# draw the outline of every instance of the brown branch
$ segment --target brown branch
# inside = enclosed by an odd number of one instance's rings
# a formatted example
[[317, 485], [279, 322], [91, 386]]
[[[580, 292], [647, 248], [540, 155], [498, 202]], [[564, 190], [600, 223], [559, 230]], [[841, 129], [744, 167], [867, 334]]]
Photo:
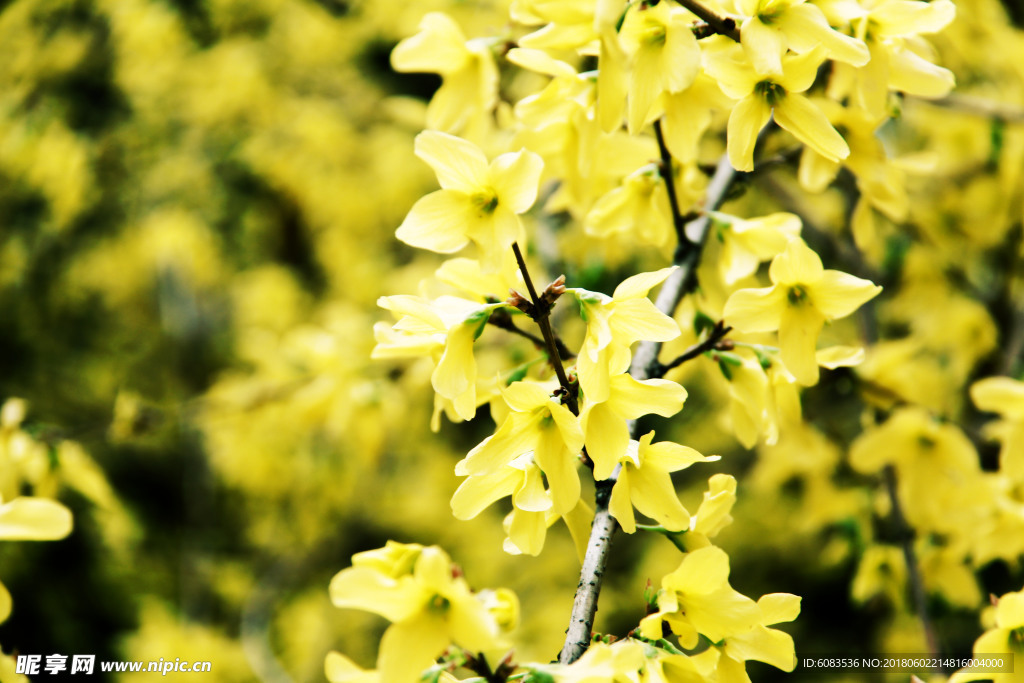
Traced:
[[677, 236], [677, 250], [682, 251], [687, 250], [693, 246], [685, 231], [687, 218], [682, 215], [675, 186], [674, 173], [671, 154], [666, 145], [660, 118], [654, 122], [653, 126], [660, 154], [659, 171], [665, 185], [672, 217], [673, 226]]
[[[498, 309], [493, 312], [487, 322], [493, 326], [529, 340], [539, 348], [547, 350], [546, 343], [544, 339], [519, 328], [515, 324], [507, 310], [503, 309]], [[556, 334], [555, 337], [555, 343], [559, 358], [564, 361], [576, 357]]]
[[883, 476], [891, 507], [891, 517], [899, 536], [917, 613], [922, 625], [929, 653], [933, 659], [941, 659], [941, 650], [927, 604], [927, 596], [914, 543], [915, 534], [905, 517], [898, 497], [896, 473], [893, 464], [885, 465]]
[[569, 381], [564, 368], [550, 321], [550, 314], [554, 300], [564, 289], [564, 275], [548, 286], [543, 295], [538, 295], [528, 271], [525, 260], [517, 242], [513, 242], [512, 248], [529, 293], [531, 307], [526, 311], [540, 328], [549, 358], [558, 378], [561, 387], [565, 394], [566, 404], [574, 415], [579, 415], [579, 410], [575, 386]]
[[710, 350], [727, 350], [732, 348], [732, 341], [723, 339], [733, 328], [725, 325], [723, 321], [718, 321], [708, 338], [691, 346], [676, 358], [667, 364], [659, 363], [652, 377], [663, 377], [671, 370], [688, 361], [698, 357]]
[[740, 42], [740, 31], [734, 19], [730, 17], [722, 17], [704, 6], [696, 0], [677, 0], [680, 4], [698, 17], [716, 32], [726, 36], [737, 42]]

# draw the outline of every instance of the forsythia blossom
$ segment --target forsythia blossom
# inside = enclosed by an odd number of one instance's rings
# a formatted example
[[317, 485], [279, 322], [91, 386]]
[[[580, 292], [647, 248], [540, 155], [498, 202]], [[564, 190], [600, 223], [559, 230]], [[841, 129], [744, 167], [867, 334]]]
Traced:
[[819, 257], [800, 240], [792, 240], [785, 251], [773, 260], [770, 269], [773, 287], [737, 290], [727, 301], [724, 312], [725, 320], [738, 330], [745, 332], [765, 332], [778, 330], [781, 359], [786, 367], [801, 384], [812, 385], [818, 380], [818, 364], [816, 358], [816, 344], [818, 335], [825, 322], [848, 315], [880, 292], [881, 288], [866, 280], [835, 270], [824, 270]]
[[482, 151], [472, 143], [441, 132], [425, 131], [416, 137], [415, 154], [430, 165], [436, 173], [441, 189], [427, 195], [416, 202], [395, 234], [399, 239], [413, 246], [441, 253], [455, 253], [472, 241], [481, 249], [483, 265], [491, 271], [500, 269], [503, 258], [514, 242], [521, 239], [522, 227], [518, 215], [527, 211], [536, 199], [543, 162], [535, 153], [525, 150], [500, 155], [489, 164]]
[[[473, 652], [487, 652], [500, 647], [501, 628], [496, 617], [485, 601], [471, 591], [465, 580], [455, 570], [447, 554], [441, 548], [390, 542], [383, 548], [356, 554], [353, 558], [353, 566], [338, 573], [330, 582], [331, 601], [338, 607], [359, 609], [379, 614], [392, 622], [381, 642], [377, 665], [381, 680], [390, 683], [417, 683], [420, 672], [430, 666], [449, 644], [454, 643]], [[344, 662], [336, 659], [329, 664], [336, 671], [344, 671]], [[513, 600], [506, 591], [502, 601]], [[501, 613], [508, 612], [502, 605]]]

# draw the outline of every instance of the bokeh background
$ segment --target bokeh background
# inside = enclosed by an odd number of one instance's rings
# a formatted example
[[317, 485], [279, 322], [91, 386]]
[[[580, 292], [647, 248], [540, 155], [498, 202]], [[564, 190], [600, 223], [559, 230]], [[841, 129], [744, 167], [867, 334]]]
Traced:
[[[75, 531], [60, 543], [0, 543], [0, 575], [14, 597], [14, 613], [0, 628], [4, 652], [94, 654], [100, 659], [211, 660], [216, 681], [323, 681], [323, 656], [336, 648], [370, 668], [384, 620], [330, 606], [326, 585], [354, 553], [394, 540], [443, 545], [478, 587], [509, 586], [523, 600], [522, 657], [546, 662], [558, 654], [577, 579], [576, 553], [564, 528], [553, 532], [541, 557], [510, 557], [501, 552], [500, 509], [467, 523], [453, 520], [447, 502], [458, 483], [451, 466], [493, 428], [487, 416], [431, 434], [430, 364], [370, 362], [379, 295], [412, 292], [440, 261], [397, 243], [393, 232], [414, 200], [434, 187], [433, 175], [411, 153], [437, 76], [392, 72], [388, 53], [432, 9], [452, 13], [469, 37], [506, 31], [505, 6], [476, 0], [15, 0], [0, 3], [0, 400], [11, 401], [0, 434], [1, 468], [19, 469], [18, 493], [56, 497], [74, 511]], [[691, 395], [682, 416], [650, 426], [724, 460], [678, 485], [692, 511], [713, 471], [729, 472], [741, 481], [736, 521], [719, 539], [733, 557], [732, 584], [749, 596], [784, 590], [804, 596], [804, 614], [788, 629], [803, 652], [921, 651], [896, 554], [863, 559], [878, 491], [840, 462], [859, 425], [843, 407], [859, 381], [851, 370], [833, 373], [805, 399], [808, 418], [821, 426], [806, 449], [828, 456], [794, 470], [772, 471], [772, 450], [746, 451], [729, 435], [727, 390], [711, 362], [680, 374]], [[1021, 263], [1008, 258], [1021, 242], [1021, 123], [922, 106], [912, 111], [942, 155], [940, 185], [920, 185], [918, 194], [941, 203], [955, 228], [929, 240], [955, 263], [957, 253], [985, 254], [992, 277], [968, 272], [950, 286], [975, 302], [976, 346], [950, 385], [996, 370], [1015, 311], [1006, 278]], [[968, 90], [1024, 107], [1019, 4], [963, 0], [957, 23], [935, 40], [941, 58]], [[642, 589], [678, 564], [678, 551], [659, 538], [620, 538], [614, 548], [598, 627], [622, 635], [643, 615]], [[605, 266], [599, 249], [563, 250], [552, 263], [576, 284], [609, 292], [622, 275], [657, 263], [658, 254], [636, 254]], [[932, 607], [949, 651], [966, 654], [980, 631], [976, 608], [934, 599]], [[1023, 575], [1015, 558], [998, 558], [979, 570], [978, 596], [1020, 589]], [[842, 234], [845, 218], [826, 197], [803, 207], [826, 233]], [[884, 266], [894, 278], [921, 233], [893, 236]], [[769, 189], [752, 187], [734, 206], [753, 215], [772, 205]], [[537, 220], [552, 242], [571, 246], [580, 228]], [[907, 337], [913, 315], [896, 311], [882, 335]], [[980, 454], [992, 468], [997, 446], [979, 439]], [[776, 675], [767, 667], [750, 664], [754, 680]], [[147, 681], [153, 674], [122, 674], [118, 681]]]

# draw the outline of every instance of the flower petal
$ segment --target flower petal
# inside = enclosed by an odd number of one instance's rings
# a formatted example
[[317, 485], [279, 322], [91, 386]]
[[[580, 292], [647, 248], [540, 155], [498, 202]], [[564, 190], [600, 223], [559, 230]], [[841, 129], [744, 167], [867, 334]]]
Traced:
[[867, 280], [836, 270], [825, 270], [822, 275], [821, 279], [811, 287], [810, 293], [814, 306], [829, 320], [845, 317], [853, 312], [862, 305], [879, 294], [883, 289]]
[[771, 109], [763, 97], [755, 93], [751, 93], [738, 102], [731, 112], [727, 126], [727, 149], [730, 162], [735, 169], [741, 171], [752, 171], [754, 167], [753, 160], [754, 149], [758, 135], [771, 116]]
[[784, 301], [784, 295], [779, 287], [769, 287], [756, 289], [744, 289], [734, 292], [727, 301], [724, 309], [723, 316], [727, 323], [741, 332], [766, 332], [778, 329], [781, 318], [781, 312]]
[[33, 497], [18, 497], [0, 506], [0, 540], [24, 540], [41, 541], [62, 539], [72, 532], [72, 514], [64, 505], [52, 500]]
[[474, 224], [473, 215], [467, 194], [454, 191], [442, 190], [428, 194], [417, 201], [396, 232], [396, 237], [410, 246], [426, 249], [440, 253], [453, 253], [463, 248], [468, 242], [466, 226]]
[[534, 153], [524, 149], [518, 152], [503, 154], [494, 159], [490, 167], [490, 176], [491, 182], [498, 196], [499, 203], [507, 207], [516, 214], [520, 214], [528, 210], [536, 200], [540, 178], [544, 166], [542, 158]]
[[481, 191], [486, 184], [488, 173], [488, 164], [483, 152], [473, 143], [451, 135], [437, 131], [423, 131], [415, 137], [415, 154], [431, 166], [437, 175], [439, 183], [443, 189], [460, 191], [469, 194]]
[[773, 76], [782, 74], [782, 56], [786, 51], [786, 41], [780, 29], [764, 24], [758, 17], [753, 16], [743, 22], [740, 33], [742, 46], [749, 60], [759, 74]]
[[799, 304], [787, 306], [782, 313], [779, 332], [780, 357], [786, 367], [800, 384], [807, 386], [817, 383], [819, 373], [815, 355], [817, 339], [824, 322], [824, 316], [813, 306], [804, 302]]
[[847, 158], [850, 153], [849, 147], [845, 140], [832, 125], [824, 114], [805, 97], [795, 93], [788, 93], [775, 105], [774, 116], [776, 123], [827, 159], [834, 161]]

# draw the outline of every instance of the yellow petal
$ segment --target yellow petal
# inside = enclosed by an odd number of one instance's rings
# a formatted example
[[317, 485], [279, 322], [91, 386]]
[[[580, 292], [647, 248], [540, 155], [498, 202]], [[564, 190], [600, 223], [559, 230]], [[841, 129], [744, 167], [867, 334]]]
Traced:
[[634, 61], [629, 78], [628, 131], [634, 135], [643, 127], [646, 122], [648, 113], [657, 97], [661, 94], [662, 88], [660, 83], [662, 66], [660, 55], [660, 48], [644, 46], [634, 56]]
[[715, 546], [708, 546], [694, 551], [686, 555], [677, 569], [663, 578], [663, 588], [686, 594], [709, 594], [727, 585], [729, 573], [729, 559], [724, 550]]
[[771, 108], [761, 95], [754, 93], [748, 95], [738, 102], [731, 112], [727, 126], [727, 149], [730, 162], [735, 169], [741, 171], [752, 171], [754, 166], [753, 161], [753, 154], [758, 135], [771, 116]]
[[924, 98], [937, 98], [946, 96], [955, 87], [955, 77], [951, 71], [930, 62], [907, 49], [901, 49], [890, 54], [890, 63], [889, 86], [894, 89]]
[[819, 366], [830, 369], [834, 369], [840, 367], [850, 367], [861, 364], [865, 356], [863, 347], [837, 346], [827, 348], [816, 352], [816, 361]]
[[620, 458], [624, 454], [629, 443], [629, 432], [623, 419], [616, 415], [607, 402], [589, 405], [582, 419], [585, 426], [585, 436], [588, 454], [594, 463], [594, 478], [599, 481], [607, 479], [612, 473]]
[[455, 327], [449, 333], [445, 349], [432, 375], [432, 387], [441, 395], [452, 400], [457, 414], [464, 420], [472, 419], [475, 415], [476, 401], [475, 389], [476, 377], [476, 362], [472, 351], [475, 334], [481, 324], [477, 322], [466, 322]]
[[525, 212], [532, 206], [536, 199], [541, 174], [543, 170], [543, 162], [540, 156], [525, 149], [515, 153], [502, 154], [492, 162], [490, 171], [492, 183], [501, 203], [517, 214]]
[[613, 293], [613, 297], [616, 301], [647, 296], [649, 290], [661, 283], [679, 267], [672, 266], [655, 271], [639, 273], [624, 280], [616, 287]]
[[509, 466], [493, 474], [471, 476], [464, 480], [453, 495], [451, 501], [452, 514], [456, 519], [463, 520], [472, 519], [494, 502], [513, 493], [521, 482], [523, 477], [522, 473]]
[[569, 530], [577, 551], [578, 559], [582, 564], [584, 558], [594, 517], [594, 511], [581, 499], [573, 509], [562, 517]]
[[508, 541], [519, 552], [534, 556], [538, 555], [543, 548], [547, 528], [545, 513], [524, 511], [517, 508], [510, 514], [511, 520], [508, 532]]
[[1024, 382], [1007, 377], [989, 377], [974, 383], [970, 389], [971, 398], [979, 410], [997, 413], [1017, 419], [1024, 418]]
[[823, 113], [803, 95], [788, 93], [775, 105], [774, 116], [776, 123], [827, 159], [834, 161], [848, 157], [850, 153], [847, 143], [831, 124]]
[[783, 311], [780, 323], [779, 334], [780, 357], [786, 367], [799, 383], [809, 387], [818, 381], [818, 367], [815, 356], [817, 339], [824, 322], [824, 317], [816, 308], [805, 303], [787, 306]]
[[550, 398], [550, 391], [539, 384], [528, 381], [520, 381], [513, 383], [502, 390], [502, 396], [509, 407], [518, 412], [528, 412], [548, 402]]
[[518, 483], [518, 487], [513, 495], [513, 504], [518, 509], [531, 512], [545, 512], [552, 508], [553, 502], [545, 489], [541, 471], [537, 466], [532, 463], [526, 467], [524, 474]]
[[679, 531], [688, 528], [690, 519], [688, 511], [681, 505], [668, 472], [652, 467], [645, 466], [635, 470], [630, 466], [630, 496], [634, 507], [643, 514], [657, 521], [669, 531]]
[[469, 198], [464, 193], [442, 190], [425, 195], [415, 203], [403, 222], [396, 231], [396, 237], [407, 244], [439, 253], [453, 253], [463, 248], [468, 242], [466, 225], [472, 225], [474, 221]]
[[553, 511], [560, 514], [571, 510], [579, 500], [581, 492], [580, 480], [576, 468], [576, 454], [567, 452], [559, 430], [552, 425], [542, 428], [538, 439], [535, 451], [536, 462], [546, 475], [554, 504]]
[[780, 22], [780, 27], [784, 34], [789, 45], [794, 51], [802, 53], [812, 50], [819, 45], [824, 47], [829, 57], [835, 60], [858, 66], [866, 64], [870, 57], [867, 45], [862, 41], [834, 30], [829, 25], [822, 11], [817, 6], [805, 3], [791, 7]]
[[424, 612], [405, 622], [392, 624], [383, 635], [380, 644], [377, 666], [382, 681], [398, 683], [418, 683], [421, 673], [432, 665], [450, 643], [448, 631], [442, 619], [433, 615], [428, 612]]
[[822, 277], [824, 270], [820, 257], [800, 240], [793, 240], [787, 244], [786, 250], [772, 261], [769, 272], [772, 282], [781, 285], [801, 285], [806, 286], [817, 281]]
[[374, 683], [380, 679], [376, 671], [365, 671], [344, 655], [336, 651], [330, 651], [325, 658], [325, 676], [332, 683]]
[[999, 628], [1008, 629], [1014, 629], [1024, 626], [1024, 592], [1016, 592], [1006, 594], [1000, 597], [997, 603], [996, 610], [996, 621]]
[[615, 341], [620, 344], [629, 345], [638, 340], [667, 341], [674, 339], [681, 334], [678, 324], [674, 319], [659, 311], [651, 300], [641, 297], [616, 303], [614, 314], [609, 321]]
[[677, 93], [691, 86], [700, 70], [700, 49], [688, 21], [686, 12], [679, 8], [673, 6], [669, 12], [665, 45], [661, 53], [661, 82], [666, 92]]
[[343, 570], [334, 576], [330, 582], [329, 591], [332, 602], [336, 607], [358, 609], [381, 615], [393, 622], [404, 620], [421, 609], [424, 602], [429, 596], [424, 595], [422, 588], [407, 576], [396, 580], [373, 569], [357, 566]]
[[845, 317], [853, 312], [862, 305], [879, 294], [883, 289], [867, 280], [834, 270], [826, 270], [819, 281], [810, 286], [810, 295], [814, 306], [829, 320]]
[[632, 534], [636, 529], [630, 492], [631, 478], [631, 473], [624, 469], [614, 485], [609, 502], [609, 514], [616, 519], [624, 532]]
[[523, 453], [533, 449], [537, 436], [537, 423], [541, 419], [539, 415], [514, 413], [509, 415], [496, 432], [472, 449], [463, 460], [456, 464], [455, 474], [459, 476], [496, 473]]
[[641, 442], [640, 456], [643, 468], [650, 466], [668, 472], [673, 472], [684, 469], [697, 462], [711, 462], [719, 460], [719, 456], [710, 456], [706, 457], [694, 449], [669, 441], [662, 441], [643, 448], [643, 442]]
[[879, 34], [888, 37], [901, 37], [940, 31], [954, 19], [956, 12], [954, 4], [949, 0], [936, 0], [930, 3], [913, 0], [888, 0], [870, 11], [870, 20]]
[[761, 611], [763, 625], [769, 625], [790, 622], [796, 619], [800, 612], [802, 597], [786, 593], [773, 593], [764, 595], [757, 601], [758, 606]]
[[63, 505], [53, 500], [31, 497], [18, 497], [0, 506], [0, 539], [17, 541], [22, 540], [42, 541], [62, 539], [72, 532], [72, 513]]
[[766, 25], [756, 16], [752, 16], [744, 21], [741, 27], [741, 44], [749, 60], [760, 75], [782, 75], [782, 56], [786, 51], [786, 42], [784, 36], [778, 28]]
[[638, 418], [642, 415], [653, 413], [669, 418], [681, 410], [687, 395], [686, 390], [676, 382], [660, 379], [638, 381], [626, 373], [610, 377], [611, 391], [608, 403], [611, 409], [621, 418], [629, 420]]
[[400, 42], [391, 53], [391, 64], [396, 71], [405, 72], [427, 72], [446, 73], [462, 69], [471, 56], [465, 45], [466, 39], [456, 23], [448, 16], [440, 12], [431, 12], [424, 16], [419, 25], [419, 33]]
[[4, 584], [0, 581], [0, 623], [3, 623], [9, 616], [12, 610], [12, 600], [9, 592], [6, 588]]
[[782, 308], [785, 303], [785, 295], [778, 286], [758, 289], [744, 289], [734, 292], [727, 301], [722, 315], [727, 323], [741, 332], [765, 332], [779, 329]]
[[415, 137], [415, 154], [429, 165], [437, 175], [439, 183], [443, 189], [460, 191], [469, 195], [482, 190], [486, 183], [488, 170], [487, 160], [482, 151], [472, 143], [449, 134], [436, 131], [423, 131]]

